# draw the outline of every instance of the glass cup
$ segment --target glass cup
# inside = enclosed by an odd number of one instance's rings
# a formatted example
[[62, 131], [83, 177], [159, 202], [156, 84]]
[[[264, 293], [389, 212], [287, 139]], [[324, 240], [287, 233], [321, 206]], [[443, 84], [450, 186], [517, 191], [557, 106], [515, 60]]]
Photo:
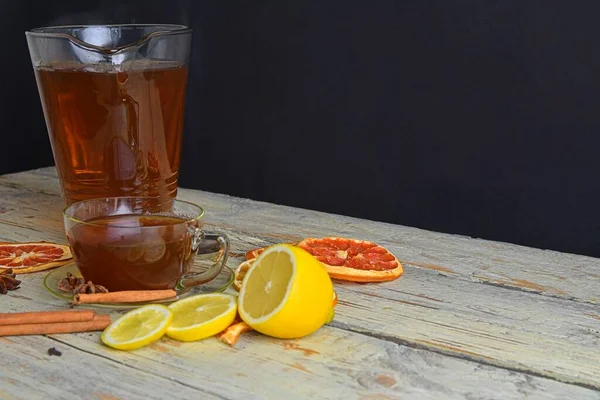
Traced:
[[39, 28], [25, 32], [58, 175], [67, 205], [85, 199], [113, 196], [134, 196], [152, 198], [159, 204], [176, 197], [182, 139], [182, 132], [192, 30], [183, 25], [110, 25], [106, 26], [67, 26]]
[[[204, 212], [202, 208], [194, 204], [178, 200], [171, 200], [157, 213], [151, 199], [136, 197], [108, 197], [81, 201], [72, 204], [64, 210], [63, 217], [67, 238], [76, 264], [84, 279], [105, 287], [110, 291], [175, 289], [180, 295], [192, 287], [211, 281], [221, 272], [227, 260], [229, 249], [229, 239], [225, 234], [204, 232], [199, 224]], [[214, 256], [207, 265], [199, 265], [195, 260], [199, 254]]]

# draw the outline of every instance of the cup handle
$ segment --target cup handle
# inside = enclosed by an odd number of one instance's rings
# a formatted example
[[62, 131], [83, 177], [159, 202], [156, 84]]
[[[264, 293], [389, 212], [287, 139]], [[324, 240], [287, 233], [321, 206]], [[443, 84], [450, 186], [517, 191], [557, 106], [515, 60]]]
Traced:
[[179, 284], [179, 288], [187, 288], [203, 284], [212, 280], [221, 272], [227, 261], [229, 252], [230, 244], [228, 236], [223, 233], [217, 232], [207, 232], [197, 229], [192, 240], [192, 251], [196, 253], [196, 260], [200, 254], [215, 253], [219, 248], [220, 255], [214, 263], [204, 271], [200, 272], [189, 272], [182, 277]]

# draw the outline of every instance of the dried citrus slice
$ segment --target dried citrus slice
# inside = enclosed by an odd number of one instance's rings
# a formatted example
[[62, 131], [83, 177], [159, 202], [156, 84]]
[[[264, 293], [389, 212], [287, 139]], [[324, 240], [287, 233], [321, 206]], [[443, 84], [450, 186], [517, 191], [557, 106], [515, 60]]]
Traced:
[[241, 289], [242, 283], [245, 276], [252, 265], [253, 265], [254, 259], [250, 259], [241, 263], [235, 270], [235, 277], [233, 283], [234, 288], [239, 292]]
[[264, 250], [264, 248], [257, 248], [255, 249], [254, 249], [247, 251], [245, 255], [247, 260], [249, 260], [257, 258]]
[[380, 282], [394, 280], [403, 274], [403, 266], [395, 256], [385, 248], [372, 242], [338, 237], [327, 237], [325, 238], [306, 238], [296, 245], [304, 249], [313, 255], [324, 264], [330, 276], [335, 279], [357, 282]]
[[69, 246], [48, 242], [28, 242], [26, 243], [6, 243], [0, 244], [0, 269], [12, 268], [14, 273], [21, 274], [40, 271], [64, 265], [72, 260], [72, 256]]
[[[395, 256], [384, 247], [372, 242], [338, 237], [327, 237], [325, 238], [307, 238], [296, 244], [317, 258], [325, 267], [331, 278], [339, 280], [357, 282], [377, 282], [390, 281], [398, 278], [403, 272], [403, 266]], [[246, 253], [247, 260], [251, 260], [263, 252], [264, 248], [252, 249]]]

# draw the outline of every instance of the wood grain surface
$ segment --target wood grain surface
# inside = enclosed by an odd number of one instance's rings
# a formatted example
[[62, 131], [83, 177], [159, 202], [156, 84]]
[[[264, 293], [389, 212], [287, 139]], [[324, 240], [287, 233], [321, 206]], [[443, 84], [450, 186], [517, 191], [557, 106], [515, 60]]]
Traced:
[[[0, 399], [65, 398], [130, 399], [177, 397], [243, 399], [249, 398], [414, 399], [600, 399], [600, 263], [598, 259], [426, 231], [418, 229], [276, 205], [210, 193], [181, 189], [178, 198], [199, 204], [206, 209], [205, 229], [224, 232], [230, 236], [232, 248], [228, 266], [235, 267], [248, 249], [302, 238], [335, 235], [375, 241], [389, 248], [405, 265], [405, 274], [396, 281], [379, 284], [334, 283], [340, 300], [334, 321], [311, 336], [298, 340], [280, 341], [254, 333], [245, 334], [233, 349], [212, 338], [196, 343], [181, 343], [167, 339], [133, 352], [114, 351], [100, 344], [98, 333], [0, 338], [3, 355], [0, 365]], [[66, 243], [61, 214], [64, 205], [53, 167], [0, 177], [0, 241], [33, 241], [46, 240]], [[0, 312], [65, 309], [67, 303], [50, 295], [40, 285], [45, 272], [21, 275], [23, 288], [0, 297]], [[47, 349], [53, 346], [63, 352], [62, 356], [48, 356]], [[110, 311], [115, 318], [122, 311]]]

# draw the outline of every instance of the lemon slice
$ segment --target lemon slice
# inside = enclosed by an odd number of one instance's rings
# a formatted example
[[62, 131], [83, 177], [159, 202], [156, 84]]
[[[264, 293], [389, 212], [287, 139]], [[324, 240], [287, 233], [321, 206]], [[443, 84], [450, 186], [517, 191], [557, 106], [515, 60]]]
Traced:
[[299, 338], [312, 333], [317, 330], [331, 318], [333, 291], [333, 284], [327, 272], [321, 263], [309, 253], [301, 248], [285, 244], [268, 247], [256, 260], [243, 279], [238, 302], [238, 310], [241, 318], [256, 331], [278, 338]]
[[169, 309], [173, 312], [174, 318], [166, 333], [171, 338], [182, 341], [194, 341], [206, 338], [215, 335], [230, 326], [234, 320], [237, 314], [237, 301], [235, 296], [219, 293], [212, 294], [202, 294], [193, 296], [176, 302], [169, 305]]
[[167, 307], [160, 305], [146, 305], [128, 312], [116, 320], [104, 330], [101, 336], [101, 341], [105, 344], [113, 348], [123, 350], [130, 350], [140, 348], [160, 339], [166, 331], [173, 318], [173, 314]]

